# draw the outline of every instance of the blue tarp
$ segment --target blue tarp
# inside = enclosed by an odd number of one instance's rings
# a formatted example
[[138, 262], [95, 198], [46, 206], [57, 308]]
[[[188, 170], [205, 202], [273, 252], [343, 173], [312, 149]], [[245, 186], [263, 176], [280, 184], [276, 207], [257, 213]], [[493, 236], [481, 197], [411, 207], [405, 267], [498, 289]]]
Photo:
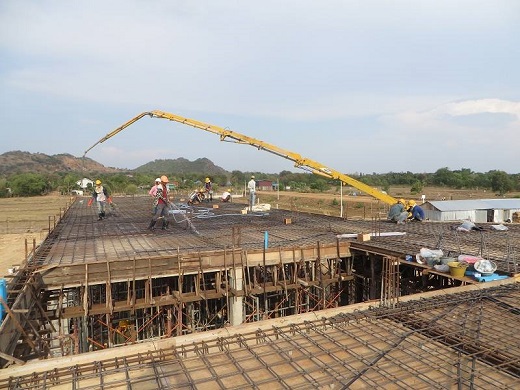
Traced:
[[475, 275], [476, 271], [470, 270], [465, 271], [465, 276], [467, 276], [471, 277], [477, 281], [480, 282], [486, 282], [498, 280], [506, 279], [509, 277], [506, 275], [500, 275], [496, 273], [494, 273], [491, 275], [485, 276], [481, 275], [476, 277]]
[[[0, 296], [7, 305], [7, 295], [6, 280], [4, 279], [0, 279]], [[1, 323], [3, 318], [4, 312], [4, 307], [1, 303], [0, 306], [0, 325]]]

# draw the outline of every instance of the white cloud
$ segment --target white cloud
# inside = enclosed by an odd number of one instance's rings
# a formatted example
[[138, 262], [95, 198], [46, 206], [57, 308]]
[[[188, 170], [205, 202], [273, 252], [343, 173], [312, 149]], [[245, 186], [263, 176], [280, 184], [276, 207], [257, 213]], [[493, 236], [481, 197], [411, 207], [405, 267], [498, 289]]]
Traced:
[[446, 114], [454, 116], [470, 115], [482, 113], [497, 113], [510, 114], [520, 119], [520, 102], [507, 101], [499, 99], [481, 99], [477, 100], [470, 100], [445, 104], [433, 110], [432, 113], [436, 115]]
[[[477, 162], [484, 167], [512, 165], [514, 146], [518, 144], [520, 61], [516, 50], [520, 2], [502, 0], [476, 5], [473, 0], [404, 2], [371, 1], [363, 2], [293, 0], [238, 3], [234, 1], [158, 1], [22, 2], [5, 0], [0, 3], [0, 121], [11, 131], [1, 147], [11, 150], [31, 146], [37, 151], [74, 147], [81, 152], [105, 134], [143, 110], [161, 109], [226, 127], [279, 146], [346, 171], [370, 171], [431, 169], [448, 164], [459, 164], [459, 151], [464, 147], [479, 155]], [[192, 130], [184, 132], [146, 120], [91, 152], [93, 157], [108, 165], [134, 167], [162, 155], [188, 158], [209, 157], [229, 169], [276, 171], [277, 158], [239, 145], [231, 149], [206, 134], [197, 137]], [[500, 154], [489, 157], [489, 143], [504, 139]], [[62, 144], [64, 128], [79, 135], [72, 142]], [[153, 145], [152, 139], [160, 134], [172, 135], [164, 140], [169, 146]], [[39, 101], [53, 106], [52, 114], [45, 115], [49, 108]], [[37, 120], [29, 121], [28, 110]], [[175, 134], [188, 134], [179, 140]], [[475, 96], [494, 98], [469, 99]]]

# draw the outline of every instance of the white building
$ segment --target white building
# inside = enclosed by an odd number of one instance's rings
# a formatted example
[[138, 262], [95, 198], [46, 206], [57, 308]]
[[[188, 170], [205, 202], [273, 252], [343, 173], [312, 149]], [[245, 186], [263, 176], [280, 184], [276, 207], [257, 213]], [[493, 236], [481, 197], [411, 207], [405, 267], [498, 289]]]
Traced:
[[91, 180], [87, 178], [84, 178], [80, 180], [75, 183], [81, 188], [85, 190], [86, 189], [90, 186], [91, 187], [95, 186], [94, 185], [94, 182]]
[[421, 205], [425, 213], [426, 218], [433, 221], [455, 221], [468, 219], [476, 223], [485, 223], [487, 222], [500, 223], [513, 220], [513, 213], [520, 212], [520, 199], [477, 199], [473, 200], [429, 201]]

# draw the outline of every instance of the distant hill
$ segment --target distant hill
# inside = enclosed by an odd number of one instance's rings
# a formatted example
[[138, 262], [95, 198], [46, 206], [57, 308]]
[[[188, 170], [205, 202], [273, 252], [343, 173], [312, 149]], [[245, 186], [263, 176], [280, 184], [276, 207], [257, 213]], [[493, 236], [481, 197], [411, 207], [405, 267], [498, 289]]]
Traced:
[[0, 155], [0, 175], [4, 176], [7, 175], [25, 173], [64, 173], [68, 172], [81, 173], [85, 171], [89, 173], [106, 173], [129, 172], [152, 173], [158, 174], [162, 172], [167, 172], [173, 174], [185, 174], [189, 173], [211, 175], [229, 175], [226, 170], [217, 166], [207, 158], [200, 158], [194, 161], [190, 161], [184, 158], [159, 160], [152, 161], [139, 167], [134, 170], [120, 169], [105, 166], [89, 158], [79, 158], [69, 154], [59, 154], [50, 156], [42, 153], [34, 153], [19, 151], [11, 151]]
[[196, 160], [190, 161], [184, 158], [179, 158], [175, 159], [159, 159], [140, 166], [133, 171], [144, 173], [153, 172], [168, 172], [174, 174], [187, 174], [194, 173], [198, 174], [203, 173], [207, 175], [226, 175], [230, 173], [222, 168], [216, 165], [210, 160], [206, 158], [200, 158]]
[[11, 151], [0, 155], [0, 175], [4, 175], [26, 173], [47, 173], [54, 172], [58, 173], [69, 172], [81, 172], [84, 170], [88, 172], [111, 173], [123, 171], [116, 168], [109, 168], [89, 158], [79, 158], [69, 154], [59, 154], [50, 156], [42, 153], [32, 153], [20, 151]]

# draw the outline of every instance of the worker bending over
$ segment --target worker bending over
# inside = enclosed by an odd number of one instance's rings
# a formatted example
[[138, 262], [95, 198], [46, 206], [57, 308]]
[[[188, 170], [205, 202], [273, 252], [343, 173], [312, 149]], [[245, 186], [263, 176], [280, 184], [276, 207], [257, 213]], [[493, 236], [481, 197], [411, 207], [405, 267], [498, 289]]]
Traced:
[[399, 199], [395, 204], [390, 207], [388, 214], [387, 219], [398, 224], [404, 224], [408, 216], [408, 213], [405, 208], [405, 200], [403, 199]]
[[410, 200], [408, 203], [408, 207], [407, 208], [409, 213], [409, 217], [408, 218], [413, 221], [424, 221], [425, 217], [425, 214], [423, 209], [419, 206], [418, 206], [414, 200]]
[[221, 201], [224, 202], [230, 202], [232, 198], [231, 195], [231, 191], [232, 190], [228, 189], [222, 193], [221, 197]]
[[205, 188], [199, 188], [201, 189], [197, 189], [190, 194], [188, 200], [187, 205], [201, 204], [205, 197]]

